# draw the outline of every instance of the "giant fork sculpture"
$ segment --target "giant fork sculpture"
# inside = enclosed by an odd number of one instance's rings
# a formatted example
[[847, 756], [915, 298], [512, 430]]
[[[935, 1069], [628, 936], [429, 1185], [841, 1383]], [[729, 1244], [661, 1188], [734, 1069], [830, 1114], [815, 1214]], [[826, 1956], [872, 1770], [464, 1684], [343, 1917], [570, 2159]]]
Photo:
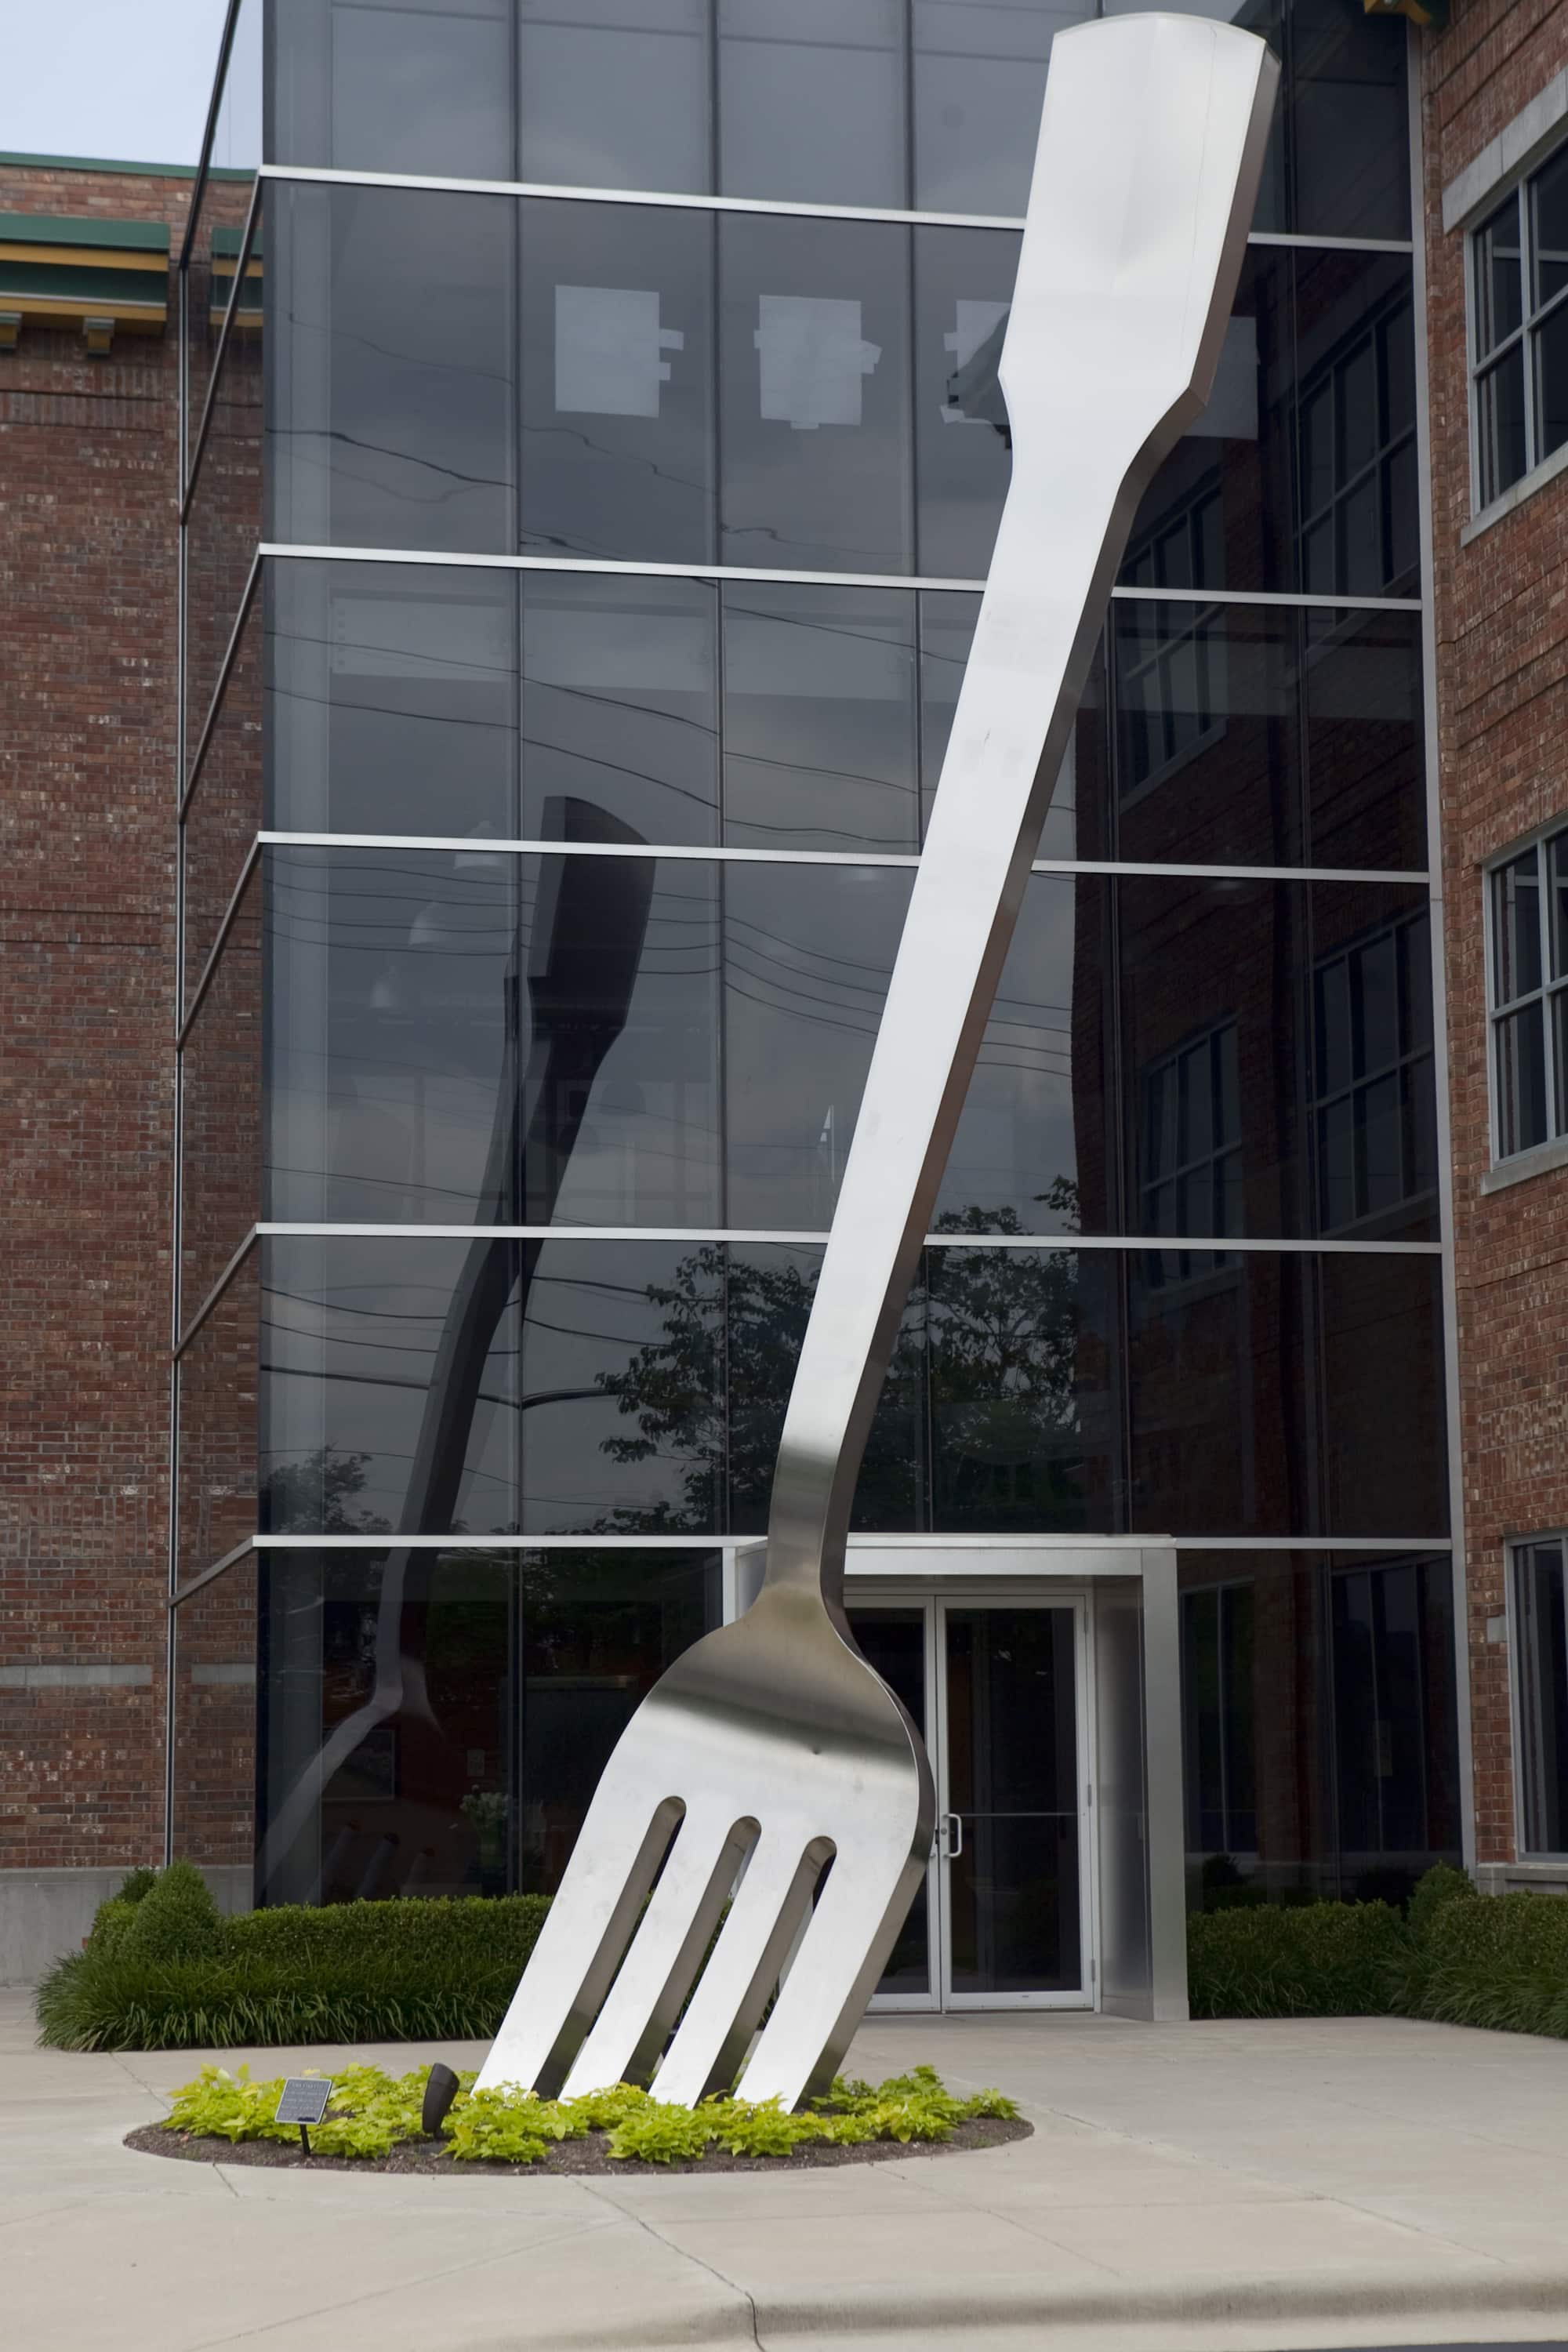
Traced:
[[930, 1767], [909, 1717], [856, 1648], [841, 1604], [847, 1517], [864, 1446], [1130, 522], [1156, 467], [1207, 399], [1239, 271], [1279, 78], [1273, 57], [1256, 37], [1203, 19], [1147, 16], [1095, 22], [1056, 37], [1016, 289], [999, 365], [1013, 444], [1013, 475], [949, 743], [785, 1418], [772, 1498], [763, 1585], [751, 1610], [680, 1656], [645, 1700], [611, 1756], [538, 1944], [479, 2080], [571, 2095], [653, 2074], [661, 2098], [690, 2105], [741, 2068], [829, 1857], [834, 1864], [743, 2075], [744, 2095], [793, 2105], [830, 2081], [885, 1963], [928, 1861], [936, 1809]]

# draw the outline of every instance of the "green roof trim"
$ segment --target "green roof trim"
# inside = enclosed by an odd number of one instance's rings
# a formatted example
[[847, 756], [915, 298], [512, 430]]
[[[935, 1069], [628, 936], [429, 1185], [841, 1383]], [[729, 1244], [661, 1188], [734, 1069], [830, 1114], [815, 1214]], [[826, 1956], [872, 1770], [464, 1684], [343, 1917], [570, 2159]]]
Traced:
[[0, 212], [0, 241], [108, 249], [132, 250], [169, 254], [171, 232], [167, 224], [110, 220], [97, 216], [66, 216]]
[[6, 299], [33, 297], [82, 304], [128, 304], [163, 315], [166, 308], [166, 280], [159, 275], [111, 268], [53, 268], [0, 259], [0, 308], [5, 307]]
[[[71, 156], [0, 150], [0, 166], [38, 167], [103, 173], [194, 179], [197, 173], [195, 165]], [[213, 166], [208, 176], [217, 180], [248, 182], [256, 176], [253, 170]]]

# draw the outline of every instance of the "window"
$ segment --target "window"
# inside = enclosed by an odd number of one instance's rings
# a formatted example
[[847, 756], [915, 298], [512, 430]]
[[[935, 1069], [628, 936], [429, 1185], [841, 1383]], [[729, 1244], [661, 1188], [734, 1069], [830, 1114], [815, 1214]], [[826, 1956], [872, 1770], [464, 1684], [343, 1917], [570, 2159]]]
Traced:
[[1302, 385], [1300, 414], [1300, 582], [1306, 592], [1371, 595], [1393, 593], [1415, 572], [1415, 436], [1412, 309], [1406, 295], [1391, 301], [1365, 330], [1345, 339]]
[[1476, 506], [1482, 510], [1568, 440], [1568, 149], [1563, 149], [1516, 186], [1471, 236], [1471, 354]]
[[1568, 1133], [1568, 827], [1495, 866], [1489, 878], [1490, 943], [1489, 982], [1494, 1105], [1494, 1156], [1500, 1160]]
[[1331, 1233], [1392, 1211], [1436, 1188], [1436, 1176], [1432, 1079], [1431, 975], [1428, 918], [1423, 910], [1361, 937], [1318, 961], [1315, 972], [1315, 1082], [1320, 1232]]
[[1253, 1709], [1253, 1586], [1242, 1580], [1188, 1591], [1181, 1596], [1181, 1656], [1187, 1852], [1191, 1854], [1238, 1856], [1257, 1853], [1258, 1838]]
[[1568, 1617], [1565, 1613], [1565, 1561], [1568, 1558], [1568, 1538], [1560, 1535], [1517, 1544], [1513, 1549], [1514, 1634], [1517, 1662], [1516, 1709], [1523, 1809], [1522, 1850], [1534, 1854], [1568, 1852]]
[[[1145, 1234], [1223, 1234], [1242, 1231], [1242, 1140], [1237, 1029], [1235, 1020], [1218, 1024], [1144, 1070], [1142, 1083], [1141, 1228]], [[1200, 1277], [1232, 1263], [1226, 1252], [1165, 1251], [1145, 1254], [1151, 1287]]]

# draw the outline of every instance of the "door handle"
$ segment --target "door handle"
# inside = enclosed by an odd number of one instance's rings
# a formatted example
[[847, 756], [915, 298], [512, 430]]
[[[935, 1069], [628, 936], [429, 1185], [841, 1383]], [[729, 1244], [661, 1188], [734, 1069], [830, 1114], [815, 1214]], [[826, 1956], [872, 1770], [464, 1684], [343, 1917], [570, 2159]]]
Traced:
[[942, 1857], [950, 1861], [957, 1859], [963, 1852], [963, 1839], [962, 1815], [950, 1811], [942, 1815], [942, 1827], [947, 1840]]

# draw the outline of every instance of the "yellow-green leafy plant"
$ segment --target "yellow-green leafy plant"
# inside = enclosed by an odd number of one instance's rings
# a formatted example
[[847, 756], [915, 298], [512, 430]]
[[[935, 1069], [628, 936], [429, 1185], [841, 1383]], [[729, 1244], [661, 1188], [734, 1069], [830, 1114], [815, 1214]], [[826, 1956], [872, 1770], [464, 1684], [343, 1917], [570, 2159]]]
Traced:
[[552, 2145], [585, 2136], [590, 2125], [574, 2108], [510, 2086], [473, 2092], [465, 2099], [455, 2103], [444, 2124], [448, 2155], [456, 2161], [538, 2162]]
[[700, 2112], [709, 2117], [712, 2137], [731, 2155], [767, 2157], [785, 2156], [807, 2140], [819, 2140], [831, 2136], [831, 2127], [826, 2118], [810, 2113], [796, 2114], [784, 2111], [776, 2097], [752, 2105], [740, 2099], [715, 2099], [705, 2103]]
[[696, 2110], [650, 2098], [629, 2110], [611, 2133], [606, 2152], [612, 2159], [661, 2164], [697, 2159], [702, 2156], [713, 2129], [710, 2116], [701, 2107]]

